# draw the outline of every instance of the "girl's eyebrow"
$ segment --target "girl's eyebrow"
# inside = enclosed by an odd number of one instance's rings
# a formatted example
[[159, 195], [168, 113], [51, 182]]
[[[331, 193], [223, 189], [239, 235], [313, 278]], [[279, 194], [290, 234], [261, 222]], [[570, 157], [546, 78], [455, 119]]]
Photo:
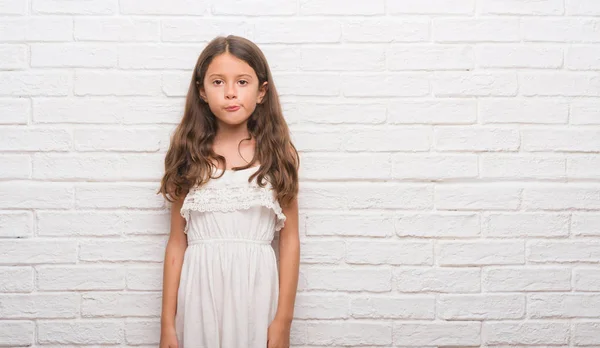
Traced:
[[[216, 76], [223, 77], [224, 75], [218, 73], [214, 73], [209, 75], [209, 78], [212, 77]], [[245, 74], [240, 74], [235, 77], [245, 77], [243, 76], [247, 77], [252, 78], [252, 76], [248, 74], [243, 73]]]

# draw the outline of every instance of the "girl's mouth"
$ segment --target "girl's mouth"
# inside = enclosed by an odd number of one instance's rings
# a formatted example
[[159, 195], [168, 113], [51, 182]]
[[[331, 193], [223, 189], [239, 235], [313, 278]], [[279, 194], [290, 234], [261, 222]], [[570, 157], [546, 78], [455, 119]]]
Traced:
[[225, 110], [230, 111], [236, 111], [241, 107], [237, 106], [231, 106], [226, 108], [225, 109]]

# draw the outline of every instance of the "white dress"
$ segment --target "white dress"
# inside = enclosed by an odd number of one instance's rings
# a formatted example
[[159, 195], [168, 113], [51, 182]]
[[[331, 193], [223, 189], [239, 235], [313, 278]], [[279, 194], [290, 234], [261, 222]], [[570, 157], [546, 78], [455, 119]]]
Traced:
[[[185, 232], [187, 236], [188, 246], [185, 252], [177, 298], [176, 329], [179, 348], [266, 348], [268, 327], [276, 313], [279, 290], [276, 256], [271, 244], [275, 232], [282, 228], [286, 218], [276, 198], [274, 190], [268, 181], [265, 188], [259, 187], [255, 177], [250, 184], [247, 179], [259, 168], [256, 166], [239, 171], [226, 170], [222, 177], [210, 180], [201, 187], [192, 187], [184, 200], [180, 213], [186, 220]], [[222, 169], [215, 169], [213, 176], [221, 173]]]

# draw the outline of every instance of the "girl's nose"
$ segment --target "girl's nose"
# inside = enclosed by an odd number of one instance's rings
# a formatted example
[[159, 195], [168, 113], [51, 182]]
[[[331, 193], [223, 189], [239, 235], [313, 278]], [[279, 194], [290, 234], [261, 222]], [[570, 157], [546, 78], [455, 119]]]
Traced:
[[231, 85], [225, 88], [225, 97], [228, 99], [235, 98], [237, 93], [236, 94], [235, 86]]

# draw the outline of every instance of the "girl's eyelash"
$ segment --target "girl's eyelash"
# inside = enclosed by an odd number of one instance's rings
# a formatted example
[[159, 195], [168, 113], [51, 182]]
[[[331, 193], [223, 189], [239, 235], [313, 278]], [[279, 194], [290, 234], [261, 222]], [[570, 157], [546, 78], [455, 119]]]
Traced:
[[[244, 82], [243, 86], [244, 85], [247, 85], [249, 82], [245, 80], [241, 80], [238, 82]], [[212, 84], [215, 84], [217, 82], [222, 82], [222, 80], [216, 80], [212, 82], [214, 83]]]

